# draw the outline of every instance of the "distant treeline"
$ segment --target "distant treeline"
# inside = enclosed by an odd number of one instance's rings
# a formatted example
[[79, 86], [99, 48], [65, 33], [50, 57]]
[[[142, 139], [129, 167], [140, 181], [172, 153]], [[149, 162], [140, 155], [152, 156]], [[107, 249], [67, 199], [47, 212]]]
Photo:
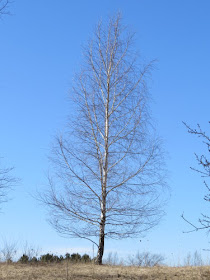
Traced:
[[58, 256], [53, 254], [48, 253], [43, 255], [42, 255], [38, 258], [34, 256], [31, 257], [26, 254], [24, 254], [19, 258], [18, 262], [25, 264], [28, 263], [35, 263], [39, 262], [44, 263], [58, 263], [67, 260], [73, 262], [83, 262], [85, 263], [90, 262], [92, 261], [91, 257], [87, 254], [81, 255], [79, 253], [75, 253], [71, 254], [67, 253], [63, 256], [63, 255]]

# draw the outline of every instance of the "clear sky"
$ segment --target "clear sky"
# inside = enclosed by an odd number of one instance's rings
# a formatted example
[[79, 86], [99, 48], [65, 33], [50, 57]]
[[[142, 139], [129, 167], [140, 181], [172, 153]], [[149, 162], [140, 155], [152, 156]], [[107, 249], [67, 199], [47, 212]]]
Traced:
[[48, 171], [48, 158], [55, 134], [64, 129], [70, 106], [68, 95], [71, 88], [72, 78], [81, 61], [81, 47], [87, 40], [98, 21], [121, 10], [123, 18], [123, 22], [136, 32], [136, 46], [145, 60], [157, 59], [158, 63], [153, 73], [153, 79], [150, 85], [153, 101], [150, 106], [158, 133], [162, 137], [167, 154], [168, 182], [171, 189], [171, 197], [166, 208], [166, 215], [158, 227], [154, 228], [145, 238], [120, 241], [106, 241], [105, 252], [118, 251], [119, 257], [145, 250], [165, 255], [170, 263], [177, 262], [189, 252], [200, 251], [204, 248], [209, 248], [208, 237], [204, 231], [184, 235], [182, 231], [190, 229], [180, 216], [184, 211], [189, 220], [196, 221], [201, 212], [207, 212], [209, 205], [204, 203], [205, 188], [199, 175], [190, 170], [190, 166], [196, 166], [194, 152], [202, 152], [203, 148], [198, 139], [188, 134], [182, 120], [194, 127], [199, 122], [203, 128], [208, 128], [210, 95], [209, 69], [210, 61], [210, 16], [210, 1], [180, 0], [173, 1], [163, 0], [100, 0], [55, 1], [45, 0], [16, 0], [10, 5], [11, 16], [5, 16], [0, 22], [0, 152], [2, 163], [15, 166], [15, 174], [21, 179], [21, 183], [11, 192], [12, 200], [5, 204], [0, 215], [0, 248], [3, 240], [17, 241], [20, 248], [25, 241], [41, 248], [43, 252], [49, 251], [62, 253], [74, 251], [92, 253], [92, 245], [85, 241], [61, 238], [47, 223], [46, 210], [32, 197], [36, 190], [40, 190], [46, 183], [46, 175]]

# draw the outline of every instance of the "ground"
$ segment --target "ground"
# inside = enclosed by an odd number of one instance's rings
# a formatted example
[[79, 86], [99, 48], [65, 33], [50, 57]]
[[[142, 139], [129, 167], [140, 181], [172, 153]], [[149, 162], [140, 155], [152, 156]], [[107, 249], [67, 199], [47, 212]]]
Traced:
[[15, 263], [11, 264], [0, 263], [0, 280], [48, 280], [88, 280], [92, 279], [101, 280], [105, 280], [109, 279], [116, 280], [159, 280], [179, 280], [210, 279], [210, 267], [162, 267], [146, 268], [122, 266], [99, 266], [91, 264], [75, 264], [64, 262], [60, 264], [40, 264], [36, 265], [20, 264]]

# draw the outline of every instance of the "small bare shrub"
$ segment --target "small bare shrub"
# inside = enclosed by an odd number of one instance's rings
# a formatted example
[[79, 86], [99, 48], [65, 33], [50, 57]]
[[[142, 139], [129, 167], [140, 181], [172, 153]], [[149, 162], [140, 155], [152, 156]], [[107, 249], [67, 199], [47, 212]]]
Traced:
[[40, 250], [39, 247], [34, 246], [30, 244], [27, 243], [29, 242], [25, 242], [24, 246], [23, 247], [23, 255], [24, 255], [28, 257], [28, 261], [31, 262], [32, 260], [33, 258], [33, 260], [37, 259], [40, 254]]
[[3, 261], [8, 262], [6, 263], [11, 263], [13, 260], [17, 252], [17, 242], [9, 242], [5, 240], [3, 246], [2, 250], [1, 248], [1, 253]]
[[204, 262], [202, 258], [201, 254], [196, 251], [193, 254], [189, 253], [188, 254], [184, 260], [184, 266], [200, 266], [204, 265]]
[[149, 252], [144, 252], [140, 253], [138, 251], [136, 255], [133, 259], [133, 257], [129, 257], [129, 264], [144, 267], [152, 267], [162, 265], [165, 258], [160, 254], [153, 254]]
[[117, 265], [119, 262], [119, 260], [117, 252], [114, 253], [110, 252], [109, 253], [107, 257], [104, 262], [104, 264], [111, 265]]

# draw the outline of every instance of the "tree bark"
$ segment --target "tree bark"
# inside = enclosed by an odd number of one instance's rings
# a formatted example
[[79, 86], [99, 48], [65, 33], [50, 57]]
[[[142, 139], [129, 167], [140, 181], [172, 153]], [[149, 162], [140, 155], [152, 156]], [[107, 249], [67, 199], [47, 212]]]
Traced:
[[104, 148], [104, 159], [103, 174], [102, 193], [101, 212], [100, 232], [99, 235], [99, 243], [98, 250], [97, 259], [96, 263], [100, 265], [102, 264], [102, 260], [104, 251], [105, 228], [106, 218], [106, 206], [107, 186], [108, 164], [108, 154], [109, 147], [108, 149], [109, 131], [109, 76], [108, 74], [107, 87], [107, 97], [105, 109], [105, 129]]
[[99, 242], [97, 257], [96, 262], [98, 265], [102, 265], [102, 261], [104, 252], [104, 242], [105, 236], [104, 232], [105, 228], [105, 217], [103, 217], [102, 221], [101, 219], [100, 227]]

